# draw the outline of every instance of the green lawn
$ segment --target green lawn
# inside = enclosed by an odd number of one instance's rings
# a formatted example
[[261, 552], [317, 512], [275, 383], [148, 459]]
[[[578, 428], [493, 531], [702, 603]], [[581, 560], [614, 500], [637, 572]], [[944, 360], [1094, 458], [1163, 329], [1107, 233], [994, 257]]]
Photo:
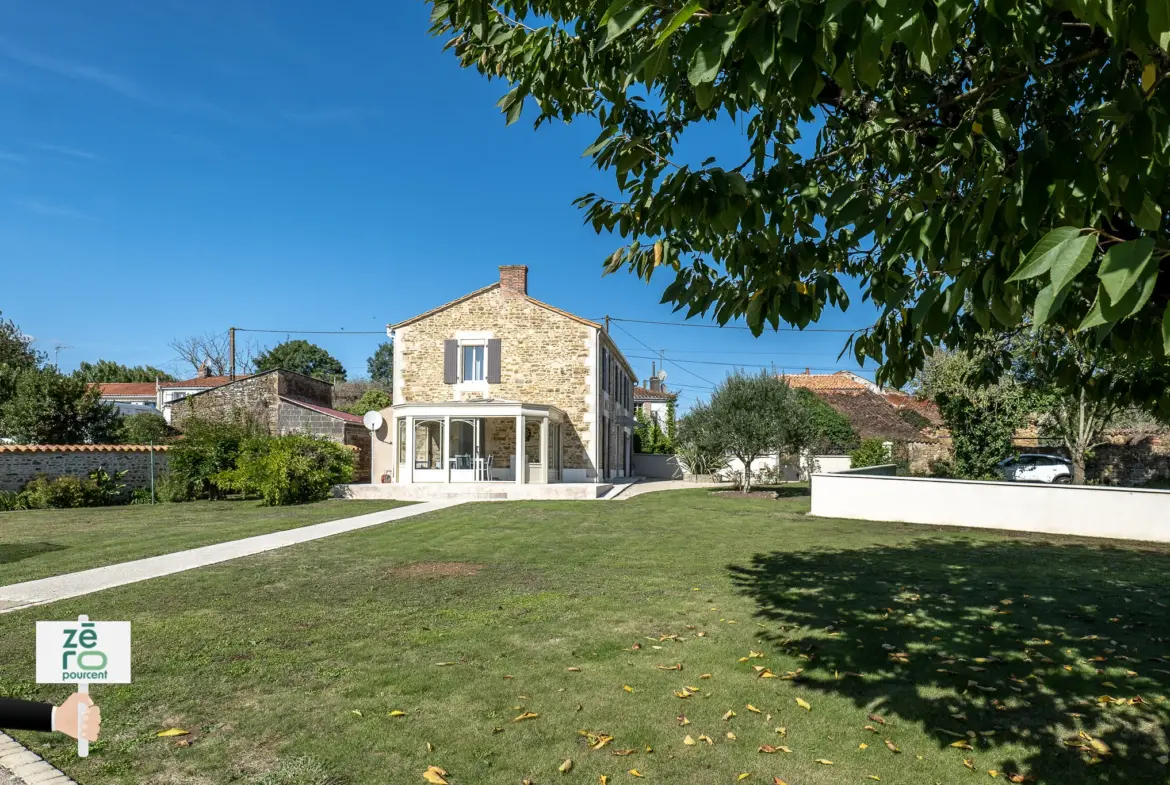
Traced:
[[[1170, 680], [1170, 557], [1165, 550], [1129, 544], [809, 519], [806, 498], [746, 499], [686, 491], [641, 496], [625, 502], [489, 503], [462, 507], [0, 617], [0, 692], [61, 700], [65, 690], [33, 685], [33, 621], [45, 618], [129, 619], [134, 624], [134, 685], [93, 688], [103, 712], [103, 736], [84, 762], [59, 738], [27, 733], [18, 736], [82, 783], [349, 785], [420, 782], [428, 764], [445, 768], [451, 785], [545, 783], [736, 783], [743, 772], [747, 783], [919, 783], [1007, 782], [1015, 774], [1049, 784], [1165, 782]], [[614, 737], [594, 751], [580, 731]], [[193, 732], [177, 741], [155, 735], [172, 726]]]
[[265, 507], [254, 501], [203, 502], [58, 510], [39, 510], [0, 513], [0, 586], [262, 534], [279, 531], [400, 506], [403, 502], [383, 501], [334, 500], [284, 508]]

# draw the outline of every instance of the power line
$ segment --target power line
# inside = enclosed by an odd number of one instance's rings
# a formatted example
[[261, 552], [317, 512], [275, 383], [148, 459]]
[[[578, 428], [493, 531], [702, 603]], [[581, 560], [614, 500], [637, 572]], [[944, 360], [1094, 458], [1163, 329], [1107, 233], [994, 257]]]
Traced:
[[[861, 373], [874, 373], [873, 369], [841, 367], [782, 366], [773, 364], [749, 364], [733, 362], [725, 362], [694, 360], [687, 360], [686, 363], [729, 367], [736, 367], [785, 370], [793, 369], [798, 370], [821, 371], [847, 371]], [[646, 360], [657, 359], [657, 356], [653, 357], [628, 355], [632, 358]], [[671, 359], [664, 356], [663, 359]]]
[[[681, 322], [672, 322], [625, 318], [609, 316], [610, 321], [619, 322], [648, 324], [677, 327], [731, 330], [745, 330], [750, 331], [750, 327], [732, 325], [724, 326], [708, 324]], [[847, 329], [827, 328], [810, 328], [780, 327], [775, 331], [806, 333], [829, 333], [852, 334], [866, 328]]]
[[235, 331], [242, 332], [264, 333], [283, 334], [323, 334], [346, 335], [386, 335], [385, 331], [364, 331], [336, 330], [332, 331], [318, 330], [285, 330], [263, 329], [241, 328], [237, 327]]
[[[715, 383], [684, 367], [674, 360], [670, 360], [671, 364], [674, 365], [694, 377], [710, 385], [715, 386]], [[656, 351], [619, 324], [616, 324], [618, 328], [652, 353]], [[662, 358], [663, 363], [667, 362], [667, 358]], [[622, 320], [614, 320], [617, 321], [624, 321]]]

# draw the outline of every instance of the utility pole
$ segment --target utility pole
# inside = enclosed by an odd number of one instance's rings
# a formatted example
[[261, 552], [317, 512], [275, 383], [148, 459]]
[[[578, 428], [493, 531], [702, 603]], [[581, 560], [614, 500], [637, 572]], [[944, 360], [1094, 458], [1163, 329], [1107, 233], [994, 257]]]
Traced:
[[235, 339], [236, 329], [234, 326], [229, 328], [229, 343], [230, 365], [230, 381], [235, 381], [236, 373], [236, 360]]
[[605, 322], [605, 332], [608, 334], [610, 331], [610, 316], [606, 315], [604, 320]]

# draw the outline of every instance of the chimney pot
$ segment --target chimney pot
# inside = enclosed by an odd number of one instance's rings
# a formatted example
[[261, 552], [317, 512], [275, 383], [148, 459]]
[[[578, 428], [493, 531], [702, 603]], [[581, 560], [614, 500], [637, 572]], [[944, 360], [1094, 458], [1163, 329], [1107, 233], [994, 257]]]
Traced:
[[527, 281], [528, 267], [524, 265], [506, 265], [499, 267], [501, 291], [507, 296], [527, 296]]

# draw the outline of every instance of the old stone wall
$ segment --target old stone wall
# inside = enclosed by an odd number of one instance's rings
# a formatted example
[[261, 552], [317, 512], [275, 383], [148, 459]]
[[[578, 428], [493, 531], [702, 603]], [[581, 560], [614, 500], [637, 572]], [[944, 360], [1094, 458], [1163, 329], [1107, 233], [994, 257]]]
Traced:
[[331, 383], [297, 373], [285, 371], [279, 371], [274, 375], [278, 376], [276, 392], [282, 396], [333, 409], [333, 387]]
[[[74, 445], [60, 446], [38, 445], [0, 445], [0, 491], [18, 491], [37, 475], [88, 477], [89, 473], [102, 468], [113, 476], [114, 472], [125, 470], [129, 473], [121, 480], [129, 489], [150, 488], [151, 455], [149, 446], [117, 445]], [[155, 478], [166, 472], [168, 456], [165, 447], [154, 447]]]
[[184, 422], [191, 418], [210, 419], [225, 419], [230, 417], [245, 416], [261, 424], [269, 434], [279, 434], [279, 422], [278, 371], [253, 376], [194, 395], [175, 402], [172, 406], [172, 425], [181, 431]]
[[346, 422], [319, 412], [282, 401], [277, 405], [277, 434], [298, 433], [317, 436], [322, 436], [339, 443], [344, 443], [345, 428]]
[[[586, 470], [588, 476], [594, 476], [594, 468], [588, 457], [592, 411], [591, 357], [596, 328], [539, 305], [524, 297], [505, 296], [496, 287], [397, 330], [394, 342], [401, 358], [401, 381], [394, 398], [398, 403], [441, 402], [472, 398], [454, 386], [443, 383], [444, 340], [456, 339], [459, 331], [489, 332], [501, 342], [500, 384], [487, 385], [487, 398], [554, 405], [570, 419], [563, 431], [564, 468]], [[515, 427], [492, 424], [491, 445], [497, 463], [515, 450], [514, 429], [511, 443], [502, 429]]]
[[355, 448], [354, 482], [363, 483], [371, 481], [371, 440], [370, 433], [362, 424], [352, 423], [344, 423], [343, 443]]

